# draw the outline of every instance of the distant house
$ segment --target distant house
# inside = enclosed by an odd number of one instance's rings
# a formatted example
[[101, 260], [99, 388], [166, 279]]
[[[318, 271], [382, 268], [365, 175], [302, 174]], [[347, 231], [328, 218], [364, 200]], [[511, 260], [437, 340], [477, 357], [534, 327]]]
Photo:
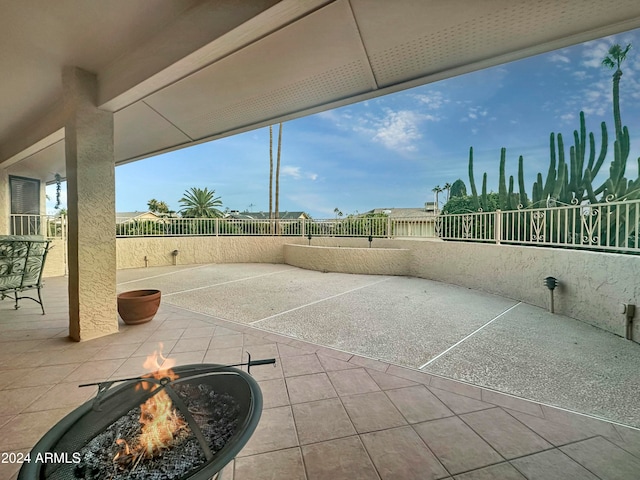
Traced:
[[[227, 218], [242, 219], [269, 220], [269, 212], [251, 212], [243, 211], [245, 212], [240, 212], [236, 210], [232, 210], [227, 214]], [[278, 218], [282, 220], [290, 220], [307, 219], [311, 218], [304, 212], [301, 211], [297, 212], [279, 212]]]
[[[299, 221], [311, 218], [304, 212], [279, 212], [278, 217], [278, 222], [270, 221], [268, 212], [254, 212], [231, 210], [225, 214], [225, 217], [230, 223], [235, 224], [239, 227], [246, 233], [261, 235], [281, 234], [288, 235], [299, 235], [303, 230], [303, 222]], [[238, 223], [233, 221], [238, 219]]]
[[424, 208], [377, 208], [365, 213], [368, 214], [385, 214], [392, 220], [392, 235], [395, 237], [435, 237], [435, 220], [437, 216], [434, 202], [426, 202]]
[[150, 211], [143, 212], [139, 212], [116, 212], [116, 224], [121, 224], [130, 223], [134, 221], [147, 220], [156, 221], [163, 217], [162, 216]]

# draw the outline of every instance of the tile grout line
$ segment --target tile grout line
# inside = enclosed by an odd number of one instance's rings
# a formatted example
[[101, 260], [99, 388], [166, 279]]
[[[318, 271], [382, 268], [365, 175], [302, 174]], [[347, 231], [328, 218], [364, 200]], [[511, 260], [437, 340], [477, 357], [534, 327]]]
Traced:
[[246, 325], [252, 326], [260, 322], [267, 320], [308, 307], [319, 303], [339, 297], [380, 283], [390, 280], [393, 277], [388, 277], [381, 280], [365, 285], [358, 287], [324, 298], [278, 313], [261, 319], [250, 322]]
[[263, 277], [277, 274], [286, 272], [289, 270], [281, 270], [279, 271], [247, 277], [242, 278], [219, 283], [202, 286], [170, 293], [164, 294], [163, 297], [165, 297], [185, 293], [191, 292], [223, 285], [245, 281]]
[[[322, 366], [329, 382], [337, 395], [337, 399], [342, 407], [346, 415], [348, 420], [353, 428], [356, 437], [360, 443], [364, 451], [379, 479], [382, 477], [377, 467], [361, 436], [365, 433], [359, 432], [348, 410], [345, 406], [341, 395], [338, 391], [327, 370]], [[375, 380], [367, 373], [375, 385], [378, 386], [380, 392], [384, 392], [382, 390]], [[348, 436], [327, 440], [324, 441], [331, 441], [343, 438], [349, 438], [353, 435], [346, 435]], [[367, 392], [371, 394], [376, 392]], [[359, 394], [351, 394], [354, 395], [361, 395]], [[315, 442], [317, 443], [323, 443], [322, 442]], [[366, 372], [366, 369], [362, 369]], [[367, 433], [371, 432], [364, 432]]]
[[[554, 448], [559, 449], [559, 447], [549, 439], [541, 433], [538, 432], [533, 428], [528, 425], [523, 421], [519, 419], [514, 415], [510, 413], [508, 407], [503, 407], [497, 404], [496, 407], [500, 408], [502, 411], [535, 435], [539, 437]], [[523, 414], [528, 415], [524, 412], [519, 412]], [[534, 452], [532, 455], [536, 453], [541, 453], [539, 452]], [[546, 451], [545, 449], [541, 451]]]
[[523, 303], [519, 302], [512, 306], [489, 321], [483, 325], [442, 352], [418, 368], [420, 370], [421, 370], [462, 343], [466, 340], [474, 335], [489, 325], [493, 322], [517, 307]]
[[523, 455], [508, 459], [507, 462], [517, 470], [524, 475], [525, 473], [520, 470], [517, 465], [516, 465], [511, 462], [545, 453], [547, 453], [552, 451], [556, 451], [563, 455], [572, 461], [579, 465], [590, 473], [597, 479], [602, 479], [602, 477], [598, 475], [580, 462], [572, 457], [568, 453], [564, 452], [561, 448], [566, 446], [580, 443], [585, 441], [590, 440], [597, 438], [601, 438], [606, 440], [606, 438], [600, 435], [594, 435], [596, 436], [589, 437], [585, 439], [573, 441], [559, 446], [553, 445], [553, 448], [551, 448]]

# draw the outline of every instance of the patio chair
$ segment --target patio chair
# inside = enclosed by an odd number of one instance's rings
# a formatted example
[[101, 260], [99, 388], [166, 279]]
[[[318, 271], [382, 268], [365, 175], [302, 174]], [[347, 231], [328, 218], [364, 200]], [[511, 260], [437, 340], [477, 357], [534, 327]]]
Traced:
[[[15, 309], [19, 309], [19, 299], [31, 299], [40, 305], [44, 316], [45, 312], [40, 290], [43, 286], [42, 275], [47, 253], [50, 248], [50, 241], [38, 236], [0, 236], [0, 300], [10, 298], [15, 301]], [[37, 299], [29, 296], [21, 296], [22, 292], [33, 289], [37, 290]]]

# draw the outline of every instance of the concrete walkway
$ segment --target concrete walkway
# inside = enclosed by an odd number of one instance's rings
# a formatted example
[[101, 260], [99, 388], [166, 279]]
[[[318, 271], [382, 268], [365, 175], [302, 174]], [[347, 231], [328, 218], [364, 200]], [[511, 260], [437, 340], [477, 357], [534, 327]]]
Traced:
[[[265, 404], [259, 427], [240, 455], [223, 471], [222, 480], [277, 479], [461, 479], [636, 479], [640, 466], [640, 431], [505, 394], [444, 377], [471, 375], [549, 395], [560, 392], [572, 402], [580, 393], [559, 383], [545, 389], [541, 378], [551, 382], [559, 367], [570, 388], [570, 370], [582, 364], [576, 353], [561, 354], [573, 340], [591, 352], [575, 376], [588, 374], [587, 360], [601, 361], [597, 342], [623, 345], [625, 355], [638, 355], [637, 346], [574, 322], [509, 300], [419, 279], [325, 274], [278, 265], [259, 264], [161, 268], [119, 271], [119, 289], [162, 288], [162, 308], [150, 324], [121, 327], [121, 333], [78, 344], [67, 340], [66, 278], [48, 278], [45, 293], [46, 317], [39, 314], [38, 305], [28, 301], [16, 312], [9, 301], [0, 302], [0, 452], [26, 452], [58, 420], [96, 393], [76, 386], [80, 383], [141, 374], [144, 357], [163, 343], [165, 352], [179, 364], [239, 362], [249, 351], [254, 358], [276, 357], [277, 365], [251, 369], [263, 392]], [[0, 463], [0, 478], [14, 478], [20, 465]], [[564, 333], [542, 347], [529, 345], [558, 331]], [[596, 375], [576, 381], [588, 389]], [[637, 420], [637, 411], [622, 409], [629, 418]], [[603, 380], [599, 392], [616, 389]], [[511, 379], [510, 371], [527, 373]]]

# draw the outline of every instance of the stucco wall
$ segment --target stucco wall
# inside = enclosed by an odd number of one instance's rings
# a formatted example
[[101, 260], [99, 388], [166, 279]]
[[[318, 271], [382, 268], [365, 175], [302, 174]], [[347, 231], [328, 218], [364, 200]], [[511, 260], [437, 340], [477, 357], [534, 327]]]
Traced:
[[[496, 294], [545, 308], [549, 306], [549, 292], [543, 284], [545, 276], [555, 276], [561, 283], [555, 294], [555, 311], [605, 329], [621, 336], [625, 335], [623, 315], [619, 312], [620, 304], [629, 303], [640, 306], [640, 257], [624, 255], [555, 249], [439, 241], [374, 239], [371, 250], [366, 238], [318, 238], [311, 239], [311, 246], [335, 246], [342, 257], [337, 261], [334, 257], [332, 271], [348, 271], [352, 273], [384, 273], [379, 271], [361, 271], [362, 264], [371, 260], [358, 256], [370, 250], [377, 263], [381, 262], [377, 254], [386, 249], [405, 249], [394, 252], [407, 257], [405, 264], [400, 259], [387, 274], [407, 275], [449, 283]], [[262, 262], [267, 263], [288, 263], [306, 268], [327, 269], [327, 263], [321, 268], [302, 264], [311, 261], [305, 257], [306, 249], [285, 248], [285, 244], [307, 246], [309, 242], [305, 237], [147, 237], [147, 238], [117, 238], [118, 269], [144, 267], [144, 256], [148, 256], [148, 266], [171, 265], [173, 261], [172, 250], [179, 249], [178, 264]], [[640, 312], [634, 319], [633, 339], [640, 342]], [[361, 251], [348, 247], [362, 247]]]
[[[449, 283], [503, 296], [544, 308], [549, 307], [549, 292], [543, 283], [546, 276], [554, 276], [561, 283], [554, 293], [555, 312], [583, 321], [621, 336], [625, 335], [624, 317], [620, 311], [621, 303], [640, 305], [640, 257], [627, 255], [544, 248], [442, 241], [374, 239], [372, 244], [380, 248], [401, 248], [410, 250], [410, 261], [406, 275]], [[311, 245], [322, 246], [368, 247], [367, 239], [341, 238], [312, 238]], [[636, 313], [633, 324], [633, 340], [640, 342], [640, 313]], [[307, 244], [307, 239], [297, 239], [294, 243]]]
[[66, 274], [66, 245], [62, 239], [57, 238], [51, 240], [49, 253], [48, 251], [43, 273], [43, 277], [47, 277], [62, 276]]
[[[433, 242], [423, 243], [411, 242], [412, 258], [409, 275], [450, 283], [504, 296], [545, 308], [549, 307], [549, 291], [543, 284], [545, 276], [553, 276], [559, 280], [560, 286], [554, 292], [555, 312], [587, 322], [621, 336], [625, 336], [624, 317], [619, 311], [621, 303], [640, 304], [640, 257], [625, 255], [568, 250], [501, 245], [492, 245], [455, 242]], [[640, 315], [636, 314], [633, 336], [636, 342], [640, 340]]]
[[117, 269], [145, 267], [144, 257], [147, 256], [148, 266], [172, 265], [174, 260], [172, 253], [175, 249], [179, 251], [176, 260], [177, 264], [226, 263], [284, 263], [283, 245], [291, 241], [286, 237], [255, 237], [212, 236], [208, 237], [156, 237], [118, 238], [116, 242], [117, 246]]
[[284, 248], [284, 262], [290, 265], [312, 270], [346, 273], [390, 275], [406, 275], [409, 269], [410, 249], [386, 248], [364, 248], [317, 246], [286, 244]]

